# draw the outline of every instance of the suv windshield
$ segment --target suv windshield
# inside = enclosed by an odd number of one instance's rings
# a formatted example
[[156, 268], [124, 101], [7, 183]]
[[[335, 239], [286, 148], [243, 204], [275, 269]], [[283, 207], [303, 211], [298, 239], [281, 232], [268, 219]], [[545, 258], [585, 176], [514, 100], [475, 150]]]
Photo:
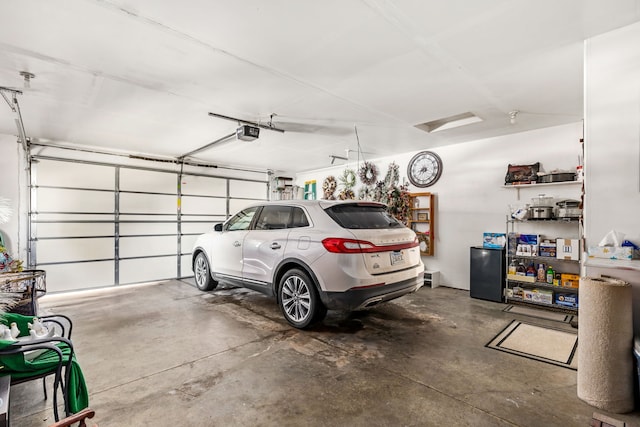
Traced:
[[325, 210], [330, 217], [343, 228], [352, 229], [379, 229], [403, 227], [403, 224], [398, 221], [390, 214], [386, 210], [384, 206], [368, 204], [340, 204], [329, 207]]

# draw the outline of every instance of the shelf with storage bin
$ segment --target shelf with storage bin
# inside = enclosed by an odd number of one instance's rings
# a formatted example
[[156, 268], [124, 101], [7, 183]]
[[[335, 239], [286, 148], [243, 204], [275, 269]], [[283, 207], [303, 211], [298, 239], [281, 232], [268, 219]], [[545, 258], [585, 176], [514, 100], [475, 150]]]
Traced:
[[424, 286], [429, 286], [427, 287], [435, 288], [440, 286], [440, 278], [439, 280], [440, 273], [439, 271], [429, 270], [425, 269], [424, 274]]
[[434, 226], [435, 212], [434, 208], [435, 194], [427, 192], [421, 193], [409, 193], [410, 205], [407, 226], [416, 232], [420, 245], [420, 252], [422, 256], [434, 256]]
[[540, 183], [524, 184], [503, 185], [502, 188], [509, 189], [516, 189], [517, 193], [516, 199], [520, 201], [520, 189], [539, 189], [543, 187], [565, 187], [578, 186], [583, 184], [583, 181], [565, 181], [563, 182]]
[[578, 288], [569, 287], [561, 286], [550, 284], [548, 282], [534, 281], [533, 282], [520, 280], [517, 278], [512, 278], [510, 274], [507, 279], [509, 282], [516, 283], [519, 285], [530, 287], [550, 289], [563, 292], [573, 292], [578, 293]]
[[558, 182], [542, 183], [520, 184], [507, 185], [503, 185], [503, 187], [508, 188], [529, 188], [549, 186], [573, 185], [581, 184], [584, 181], [577, 181], [564, 181]]
[[272, 200], [289, 200], [293, 198], [293, 178], [289, 177], [281, 176], [277, 176], [273, 178], [273, 193]]
[[[507, 217], [507, 243], [506, 247], [507, 265], [507, 272], [504, 295], [506, 302], [516, 302], [572, 313], [577, 313], [579, 289], [577, 289], [581, 266], [581, 224], [579, 220], [559, 220], [555, 219], [519, 221]], [[538, 280], [538, 271], [541, 265], [546, 272], [550, 266], [553, 270], [553, 278], [546, 281]], [[522, 247], [526, 236], [537, 242], [535, 248], [531, 248], [532, 255], [528, 254], [529, 249]], [[532, 265], [536, 276], [523, 276], [522, 269]], [[545, 239], [540, 231], [551, 232], [562, 237]], [[514, 274], [509, 267], [519, 269], [521, 274]], [[569, 248], [569, 254], [566, 259], [563, 255]], [[532, 234], [526, 235], [525, 230]]]
[[542, 309], [550, 309], [553, 311], [555, 311], [572, 314], [576, 314], [579, 310], [576, 308], [570, 307], [557, 304], [547, 304], [530, 301], [525, 300], [522, 298], [511, 297], [507, 297], [505, 302], [521, 305], [533, 306], [538, 307]]

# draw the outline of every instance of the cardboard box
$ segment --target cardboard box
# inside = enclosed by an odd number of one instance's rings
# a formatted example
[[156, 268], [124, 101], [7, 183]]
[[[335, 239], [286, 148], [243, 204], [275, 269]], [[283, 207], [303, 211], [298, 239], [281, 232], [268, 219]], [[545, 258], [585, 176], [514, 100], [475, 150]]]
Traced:
[[520, 234], [518, 237], [518, 242], [516, 248], [516, 256], [538, 256], [538, 247], [540, 240], [540, 235], [524, 234]]
[[523, 288], [519, 287], [513, 287], [512, 290], [512, 297], [518, 299], [523, 299]]
[[523, 299], [527, 301], [533, 301], [533, 290], [531, 289], [523, 289], [522, 294]]
[[640, 253], [632, 247], [602, 247], [599, 246], [595, 247], [588, 247], [588, 256], [591, 258], [599, 258], [619, 260], [627, 260], [636, 259], [640, 258]]
[[561, 286], [565, 287], [578, 288], [579, 286], [579, 281], [580, 277], [579, 275], [563, 273], [561, 275]]
[[549, 304], [549, 305], [553, 304], [553, 292], [552, 290], [540, 289], [534, 289], [533, 297], [533, 301], [538, 303]]
[[509, 280], [518, 281], [522, 282], [533, 283], [537, 280], [535, 276], [530, 276], [514, 274], [508, 274], [507, 277]]
[[560, 292], [556, 292], [554, 298], [555, 304], [574, 308], [578, 308], [578, 293]]
[[505, 247], [506, 241], [506, 233], [496, 233], [485, 232], [483, 235], [483, 248], [492, 248], [501, 249]]
[[549, 304], [549, 305], [553, 304], [553, 291], [549, 290], [541, 289], [523, 289], [523, 298], [525, 301], [529, 301], [544, 304]]
[[556, 258], [566, 260], [573, 260], [580, 261], [581, 244], [581, 240], [577, 239], [572, 239], [556, 238]]
[[541, 257], [545, 257], [556, 258], [556, 248], [557, 250], [556, 244], [557, 244], [555, 240], [551, 241], [544, 241], [539, 244], [539, 256]]

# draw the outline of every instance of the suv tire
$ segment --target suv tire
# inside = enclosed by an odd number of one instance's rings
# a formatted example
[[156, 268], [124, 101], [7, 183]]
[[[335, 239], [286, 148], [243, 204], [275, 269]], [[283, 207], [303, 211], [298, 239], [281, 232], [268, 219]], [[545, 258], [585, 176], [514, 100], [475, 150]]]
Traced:
[[211, 276], [211, 273], [208, 261], [204, 253], [203, 252], [199, 252], [195, 259], [193, 269], [194, 273], [195, 283], [198, 289], [202, 291], [210, 291], [216, 288], [218, 284]]
[[291, 269], [284, 274], [280, 280], [278, 291], [278, 300], [282, 313], [289, 324], [300, 329], [305, 329], [320, 321], [325, 317], [327, 310], [320, 300], [314, 283], [307, 273], [300, 269]]

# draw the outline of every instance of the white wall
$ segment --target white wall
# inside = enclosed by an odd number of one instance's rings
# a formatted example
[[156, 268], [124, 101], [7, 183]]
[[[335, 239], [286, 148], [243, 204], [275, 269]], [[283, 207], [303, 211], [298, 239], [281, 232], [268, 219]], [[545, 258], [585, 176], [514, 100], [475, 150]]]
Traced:
[[[482, 244], [482, 232], [506, 232], [505, 221], [509, 204], [527, 203], [540, 193], [562, 198], [579, 198], [580, 186], [550, 186], [520, 190], [520, 201], [518, 201], [518, 192], [515, 188], [503, 189], [504, 179], [508, 164], [528, 164], [540, 161], [544, 170], [565, 169], [575, 170], [581, 150], [582, 122], [566, 125], [432, 149], [443, 159], [443, 175], [436, 184], [426, 190], [410, 186], [410, 192], [429, 191], [436, 194], [435, 256], [422, 258], [428, 269], [441, 271], [441, 285], [469, 290], [469, 247]], [[339, 176], [345, 168], [342, 166], [298, 174], [295, 181], [299, 186], [307, 180], [317, 179], [320, 195], [323, 179], [330, 174]], [[399, 165], [401, 180], [406, 180], [406, 167], [414, 152], [376, 160], [383, 178], [390, 162], [395, 160]], [[351, 167], [355, 169], [356, 165], [352, 162]], [[552, 233], [562, 233], [554, 229]]]
[[[596, 245], [607, 232], [613, 229], [626, 234], [626, 238], [640, 245], [640, 49], [640, 22], [589, 40], [585, 44], [585, 123], [586, 193], [585, 231], [587, 245]], [[633, 285], [634, 331], [636, 335], [640, 334], [640, 261], [631, 261], [623, 268], [615, 264], [611, 267], [588, 266], [585, 273], [589, 276], [607, 275], [627, 281]]]
[[585, 146], [587, 189], [586, 199], [587, 207], [585, 229], [588, 244], [595, 245], [612, 228], [626, 234], [629, 239], [640, 242], [640, 96], [640, 22], [586, 41], [585, 50]]

